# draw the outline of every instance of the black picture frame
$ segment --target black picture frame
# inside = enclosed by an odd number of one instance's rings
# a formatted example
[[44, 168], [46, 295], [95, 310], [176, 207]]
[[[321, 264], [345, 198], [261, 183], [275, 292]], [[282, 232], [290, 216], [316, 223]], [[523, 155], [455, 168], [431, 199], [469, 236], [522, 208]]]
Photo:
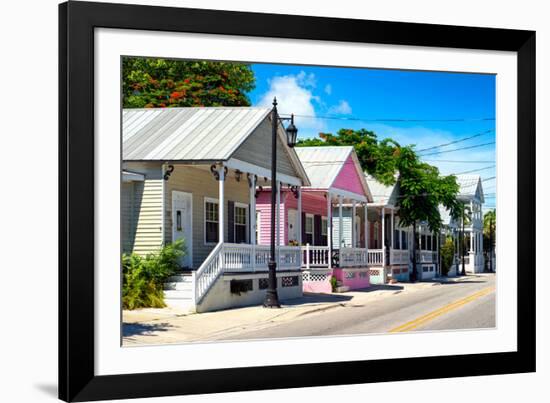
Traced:
[[[535, 56], [535, 32], [517, 30], [297, 16], [103, 3], [69, 2], [59, 5], [59, 301], [59, 398], [66, 401], [81, 401], [299, 387], [527, 372], [535, 372]], [[518, 264], [518, 317], [517, 352], [324, 363], [276, 366], [101, 376], [94, 375], [94, 35], [94, 29], [99, 27], [178, 32], [403, 45], [509, 51], [517, 52], [518, 162], [518, 216], [517, 251], [522, 264]]]

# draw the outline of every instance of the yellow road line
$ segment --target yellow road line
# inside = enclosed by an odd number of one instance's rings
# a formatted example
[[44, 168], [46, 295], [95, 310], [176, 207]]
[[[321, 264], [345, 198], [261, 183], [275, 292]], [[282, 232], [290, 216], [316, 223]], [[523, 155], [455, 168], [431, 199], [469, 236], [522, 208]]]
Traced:
[[471, 295], [464, 298], [451, 303], [435, 310], [431, 312], [390, 330], [389, 333], [404, 332], [409, 331], [414, 329], [440, 316], [468, 303], [473, 301], [486, 295], [494, 291], [496, 287], [492, 286], [483, 289]]

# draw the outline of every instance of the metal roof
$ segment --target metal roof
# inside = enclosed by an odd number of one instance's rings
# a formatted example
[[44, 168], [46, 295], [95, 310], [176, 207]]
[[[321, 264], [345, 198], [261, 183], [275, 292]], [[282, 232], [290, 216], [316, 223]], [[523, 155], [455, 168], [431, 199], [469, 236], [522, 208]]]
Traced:
[[296, 147], [295, 150], [310, 180], [312, 188], [328, 189], [332, 185], [350, 154], [353, 150], [353, 146], [318, 146], [314, 147]]
[[[456, 175], [457, 181], [460, 187], [459, 192], [457, 199], [468, 200], [475, 198], [478, 198], [484, 204], [484, 198], [482, 186], [481, 181], [481, 177], [478, 175]], [[477, 192], [479, 188], [479, 193]]]
[[122, 126], [123, 138], [123, 160], [157, 160], [174, 161], [178, 160], [189, 161], [213, 160], [220, 161], [229, 159], [233, 153], [271, 111], [269, 108], [243, 107], [186, 107], [184, 108], [138, 109], [124, 109]]
[[391, 205], [395, 206], [397, 203], [397, 196], [399, 192], [398, 185], [396, 184], [387, 186], [378, 181], [373, 177], [365, 173], [365, 177], [375, 203], [383, 205]]

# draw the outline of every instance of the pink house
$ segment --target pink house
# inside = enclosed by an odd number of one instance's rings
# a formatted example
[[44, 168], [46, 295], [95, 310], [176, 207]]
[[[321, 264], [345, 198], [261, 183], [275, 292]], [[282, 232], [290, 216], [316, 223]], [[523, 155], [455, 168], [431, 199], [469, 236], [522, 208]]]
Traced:
[[[311, 186], [301, 187], [280, 186], [277, 198], [279, 206], [277, 220], [276, 245], [302, 245], [302, 272], [304, 292], [332, 292], [330, 277], [335, 276], [340, 286], [350, 289], [364, 288], [370, 286], [369, 273], [367, 266], [368, 254], [365, 242], [367, 203], [373, 200], [354, 149], [350, 146], [332, 147], [296, 147], [295, 150], [311, 182]], [[262, 189], [258, 196], [256, 206], [258, 243], [265, 245], [270, 243], [270, 203], [271, 189]]]

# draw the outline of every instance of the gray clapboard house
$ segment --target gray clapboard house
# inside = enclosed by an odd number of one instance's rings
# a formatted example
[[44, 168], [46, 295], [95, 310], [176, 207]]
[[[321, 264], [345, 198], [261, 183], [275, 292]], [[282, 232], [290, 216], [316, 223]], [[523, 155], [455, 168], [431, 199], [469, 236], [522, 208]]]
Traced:
[[[121, 243], [123, 252], [144, 255], [157, 251], [164, 244], [184, 237], [188, 253], [181, 261], [181, 273], [170, 279], [165, 295], [168, 304], [191, 310], [204, 311], [262, 302], [265, 293], [269, 248], [256, 243], [256, 215], [255, 200], [260, 186], [271, 186], [271, 110], [266, 108], [240, 107], [199, 107], [195, 108], [133, 109], [123, 110], [123, 166], [121, 190]], [[280, 298], [299, 297], [302, 292], [300, 247], [283, 246], [278, 248], [278, 276]], [[309, 180], [294, 150], [287, 145], [284, 129], [279, 123], [277, 150], [277, 179], [281, 186], [308, 186]], [[231, 292], [231, 286], [236, 284], [242, 293]]]

